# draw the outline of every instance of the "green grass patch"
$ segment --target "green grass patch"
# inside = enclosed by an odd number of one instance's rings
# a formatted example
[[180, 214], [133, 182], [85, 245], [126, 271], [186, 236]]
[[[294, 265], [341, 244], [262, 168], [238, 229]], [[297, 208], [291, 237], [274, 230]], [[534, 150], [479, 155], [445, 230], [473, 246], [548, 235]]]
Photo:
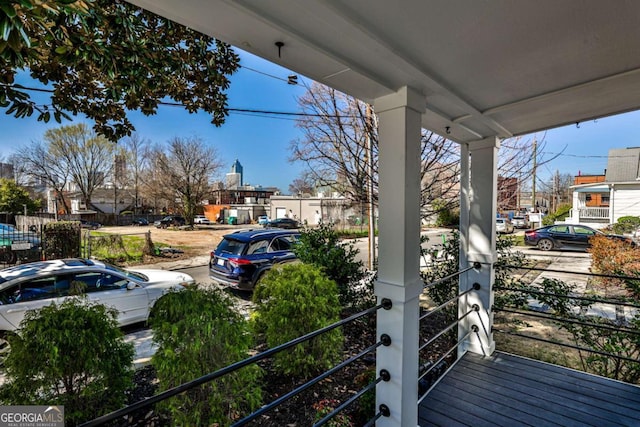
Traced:
[[525, 246], [524, 237], [524, 235], [514, 235], [513, 238], [513, 244], [516, 246]]
[[[88, 257], [91, 257], [114, 264], [129, 264], [143, 261], [143, 250], [145, 243], [145, 238], [144, 234], [134, 235], [127, 235], [113, 234], [102, 232], [90, 231], [88, 237], [83, 235], [81, 253]], [[154, 242], [155, 248], [171, 246], [171, 245], [161, 242]]]

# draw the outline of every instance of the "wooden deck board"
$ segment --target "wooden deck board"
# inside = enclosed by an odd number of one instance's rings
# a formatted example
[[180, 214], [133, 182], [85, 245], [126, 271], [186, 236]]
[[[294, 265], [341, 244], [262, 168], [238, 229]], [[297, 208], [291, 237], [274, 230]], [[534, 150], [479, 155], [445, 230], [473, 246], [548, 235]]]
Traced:
[[467, 353], [436, 385], [419, 404], [419, 426], [537, 426], [599, 426], [640, 426], [640, 387], [533, 360], [497, 352], [490, 357]]

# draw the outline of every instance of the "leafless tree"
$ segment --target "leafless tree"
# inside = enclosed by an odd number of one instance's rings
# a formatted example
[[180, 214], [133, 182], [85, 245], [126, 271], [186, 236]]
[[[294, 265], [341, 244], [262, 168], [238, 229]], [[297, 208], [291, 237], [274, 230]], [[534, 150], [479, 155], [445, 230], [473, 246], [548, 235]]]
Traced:
[[48, 145], [48, 152], [55, 161], [66, 165], [72, 181], [77, 187], [87, 208], [91, 206], [92, 193], [105, 182], [105, 178], [111, 174], [114, 162], [115, 145], [102, 136], [98, 135], [84, 124], [78, 124], [47, 130], [44, 135], [44, 140]]
[[530, 188], [533, 180], [537, 178], [538, 170], [559, 156], [564, 150], [551, 156], [547, 155], [545, 149], [547, 141], [544, 133], [521, 137], [515, 137], [504, 140], [501, 144], [498, 165], [498, 174], [502, 185], [498, 185], [498, 207], [499, 211], [513, 209], [520, 206], [515, 207], [517, 196], [524, 188]]
[[[298, 103], [304, 115], [298, 122], [297, 126], [302, 130], [303, 136], [290, 143], [291, 154], [290, 161], [299, 161], [306, 165], [308, 174], [319, 188], [328, 187], [344, 194], [352, 200], [355, 205], [362, 205], [367, 203], [369, 183], [373, 183], [373, 199], [377, 202], [378, 176], [378, 144], [377, 121], [373, 109], [365, 103], [318, 83], [313, 83], [304, 95], [299, 98]], [[442, 199], [452, 203], [458, 202], [452, 191], [457, 187], [459, 176], [459, 151], [456, 144], [431, 132], [423, 131], [421, 136], [422, 150], [422, 204], [425, 214], [430, 214], [433, 199]], [[369, 137], [371, 150], [368, 149]], [[368, 162], [372, 162], [370, 170]]]
[[54, 194], [57, 206], [57, 208], [65, 213], [71, 212], [69, 201], [65, 195], [65, 189], [70, 179], [71, 175], [70, 169], [68, 164], [59, 160], [49, 150], [49, 145], [38, 141], [34, 141], [29, 144], [19, 149], [15, 156], [15, 161], [19, 168], [24, 171], [35, 181], [40, 182], [50, 187]]
[[289, 186], [289, 192], [294, 195], [301, 194], [313, 194], [316, 189], [316, 184], [312, 174], [307, 171], [303, 171]]
[[142, 203], [140, 199], [141, 193], [142, 179], [144, 171], [147, 166], [147, 152], [151, 142], [147, 139], [143, 139], [136, 132], [129, 137], [124, 139], [120, 143], [125, 158], [123, 171], [119, 175], [119, 181], [134, 200], [133, 210], [135, 214]]
[[210, 189], [210, 183], [214, 177], [222, 168], [222, 164], [214, 147], [208, 146], [199, 138], [174, 138], [168, 142], [167, 147], [158, 146], [151, 150], [149, 158], [154, 177], [145, 181], [149, 188], [153, 188], [157, 196], [169, 200], [179, 199], [181, 203], [180, 209], [183, 213], [189, 224], [193, 224], [193, 218], [196, 213], [196, 208], [207, 195]]

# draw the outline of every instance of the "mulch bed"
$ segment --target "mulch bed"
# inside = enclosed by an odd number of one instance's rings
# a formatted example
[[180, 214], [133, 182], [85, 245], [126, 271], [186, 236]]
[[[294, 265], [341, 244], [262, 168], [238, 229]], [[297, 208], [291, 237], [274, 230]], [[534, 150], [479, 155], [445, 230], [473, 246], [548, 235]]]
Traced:
[[[326, 398], [332, 400], [335, 406], [347, 400], [368, 384], [372, 380], [375, 369], [375, 351], [344, 368], [330, 377], [311, 387], [253, 421], [249, 425], [262, 427], [311, 426], [316, 420], [316, 411], [313, 406]], [[345, 339], [344, 360], [357, 354], [375, 343], [375, 314], [368, 318], [360, 319], [342, 327]], [[305, 382], [277, 374], [271, 368], [269, 360], [265, 360], [259, 363], [266, 373], [263, 379], [263, 402], [268, 403], [290, 392]], [[151, 365], [137, 370], [134, 380], [136, 386], [129, 397], [129, 404], [148, 398], [157, 392], [155, 372]], [[373, 394], [357, 401], [345, 410], [355, 426], [362, 426], [375, 415]], [[171, 420], [156, 413], [151, 408], [132, 415], [127, 421], [113, 424], [120, 426], [172, 426]], [[442, 340], [437, 340], [421, 358], [422, 366], [428, 366], [448, 350], [455, 340], [450, 336]], [[442, 330], [446, 322], [443, 317], [435, 317], [421, 322], [420, 342], [424, 343], [432, 336]], [[438, 373], [442, 373], [443, 369], [437, 369]], [[430, 381], [435, 380], [432, 374]]]

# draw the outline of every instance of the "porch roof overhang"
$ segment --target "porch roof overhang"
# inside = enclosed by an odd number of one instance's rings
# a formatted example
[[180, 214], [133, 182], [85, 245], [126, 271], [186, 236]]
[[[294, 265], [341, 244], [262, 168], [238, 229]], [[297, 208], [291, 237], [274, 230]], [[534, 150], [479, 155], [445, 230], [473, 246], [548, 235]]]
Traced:
[[605, 184], [605, 185], [601, 184], [595, 185], [588, 185], [590, 184], [579, 186], [573, 186], [571, 187], [574, 192], [581, 193], [610, 193], [610, 186]]
[[[596, 0], [576, 0], [561, 3], [556, 0], [522, 1], [498, 0], [487, 2], [452, 0], [408, 0], [400, 4], [383, 0], [332, 0], [328, 1], [252, 0], [128, 0], [133, 3], [248, 51], [317, 81], [369, 102], [409, 85], [424, 97], [427, 108], [422, 117], [422, 126], [458, 142], [478, 141], [487, 136], [508, 137], [640, 109], [640, 1], [624, 0], [613, 3]], [[280, 50], [276, 42], [285, 43]]]

